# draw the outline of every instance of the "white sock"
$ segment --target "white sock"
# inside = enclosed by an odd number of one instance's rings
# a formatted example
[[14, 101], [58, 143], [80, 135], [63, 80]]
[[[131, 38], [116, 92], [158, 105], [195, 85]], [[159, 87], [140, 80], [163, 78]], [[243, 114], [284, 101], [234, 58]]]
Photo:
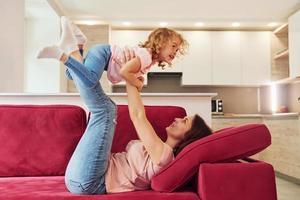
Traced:
[[77, 41], [72, 31], [72, 26], [71, 28], [69, 20], [65, 17], [62, 17], [61, 20], [61, 25], [62, 31], [61, 38], [58, 44], [59, 48], [68, 55], [69, 55], [73, 52], [78, 50]]
[[42, 49], [38, 52], [37, 58], [54, 58], [58, 60], [62, 57], [63, 53], [63, 51], [57, 46], [48, 46], [50, 47], [46, 47]]
[[76, 40], [78, 45], [85, 45], [87, 42], [87, 38], [79, 28], [78, 26], [64, 16], [62, 16], [62, 20], [64, 20], [68, 23], [71, 28]]
[[73, 32], [77, 41], [77, 44], [80, 45], [85, 45], [87, 42], [87, 38], [79, 28], [78, 26], [73, 23], [71, 24], [72, 26]]

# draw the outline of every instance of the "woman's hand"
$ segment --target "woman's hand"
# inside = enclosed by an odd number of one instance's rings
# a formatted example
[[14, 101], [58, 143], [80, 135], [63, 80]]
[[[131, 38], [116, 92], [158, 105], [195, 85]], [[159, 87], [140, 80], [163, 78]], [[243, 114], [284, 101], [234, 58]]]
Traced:
[[120, 53], [116, 56], [118, 58], [114, 58], [114, 60], [117, 64], [122, 66], [123, 65], [132, 59], [136, 57], [135, 53], [133, 49], [128, 47], [129, 46], [125, 46]]
[[124, 60], [126, 62], [127, 62], [132, 59], [136, 57], [135, 54], [134, 50], [133, 49], [128, 47], [129, 46], [125, 46], [122, 52], [123, 52]]

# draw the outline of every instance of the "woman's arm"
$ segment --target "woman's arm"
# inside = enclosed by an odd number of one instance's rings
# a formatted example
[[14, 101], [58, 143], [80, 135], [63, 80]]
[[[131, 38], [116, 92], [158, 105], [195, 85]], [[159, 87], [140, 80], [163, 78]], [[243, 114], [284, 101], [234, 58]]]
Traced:
[[138, 91], [142, 91], [141, 90], [143, 86], [143, 83], [137, 79], [136, 75], [139, 71], [141, 66], [140, 59], [137, 57], [135, 57], [124, 64], [120, 70], [120, 74], [122, 77], [123, 78], [132, 85], [136, 87], [137, 87]]
[[151, 160], [156, 164], [158, 164], [161, 158], [163, 151], [164, 146], [163, 142], [157, 135], [152, 126], [148, 120], [146, 116], [144, 107], [140, 94], [137, 89], [137, 88], [133, 86], [128, 83], [126, 83], [126, 87], [128, 96], [128, 104], [130, 117], [140, 139], [141, 140], [150, 156]]

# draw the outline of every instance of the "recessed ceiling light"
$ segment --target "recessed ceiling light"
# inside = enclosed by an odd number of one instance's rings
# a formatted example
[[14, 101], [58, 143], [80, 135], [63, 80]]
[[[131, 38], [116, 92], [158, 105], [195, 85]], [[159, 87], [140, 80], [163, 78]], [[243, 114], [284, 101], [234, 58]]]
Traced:
[[204, 26], [204, 23], [202, 22], [196, 22], [194, 25], [198, 27]]
[[161, 22], [158, 24], [162, 27], [165, 27], [169, 24], [166, 22]]
[[240, 25], [240, 23], [238, 22], [233, 22], [232, 25], [232, 27], [239, 27]]
[[125, 26], [129, 26], [133, 23], [126, 21], [121, 23]]
[[81, 22], [84, 24], [88, 25], [92, 25], [90, 26], [94, 25], [99, 24], [99, 22], [95, 20], [85, 20]]
[[268, 24], [268, 26], [273, 27], [278, 25], [278, 23], [274, 22], [272, 22]]

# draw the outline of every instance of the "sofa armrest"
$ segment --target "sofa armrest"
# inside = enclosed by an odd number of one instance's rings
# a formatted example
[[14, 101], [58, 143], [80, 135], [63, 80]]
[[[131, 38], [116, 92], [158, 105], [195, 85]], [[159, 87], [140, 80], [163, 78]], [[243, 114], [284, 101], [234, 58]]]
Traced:
[[201, 199], [202, 200], [241, 200], [239, 199], [248, 200], [258, 199], [269, 200], [277, 200], [275, 177], [274, 170], [272, 166], [266, 163], [261, 162], [249, 163], [238, 163], [222, 163], [210, 164], [206, 163], [200, 165], [199, 169], [198, 182], [198, 193]]

